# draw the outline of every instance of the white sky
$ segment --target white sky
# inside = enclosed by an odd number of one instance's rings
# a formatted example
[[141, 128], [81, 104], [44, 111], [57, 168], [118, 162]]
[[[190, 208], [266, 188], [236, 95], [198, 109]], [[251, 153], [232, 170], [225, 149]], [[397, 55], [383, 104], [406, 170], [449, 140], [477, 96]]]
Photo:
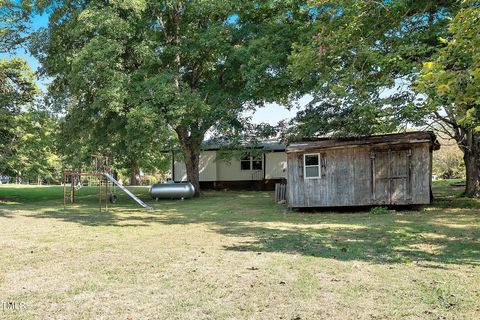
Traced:
[[301, 110], [313, 97], [306, 95], [297, 101], [298, 108], [297, 106], [289, 110], [284, 106], [280, 105], [276, 103], [268, 103], [265, 107], [257, 109], [253, 112], [249, 111], [244, 113], [245, 116], [252, 116], [252, 122], [256, 124], [265, 123], [272, 125], [276, 125], [279, 121], [283, 120], [287, 120], [293, 118], [299, 110]]
[[276, 125], [280, 120], [290, 119], [294, 117], [298, 109], [293, 109], [289, 110], [285, 107], [275, 103], [269, 103], [265, 107], [257, 109], [254, 113], [250, 111], [243, 114], [246, 116], [252, 116], [252, 122], [258, 124], [263, 123], [267, 123], [272, 125]]

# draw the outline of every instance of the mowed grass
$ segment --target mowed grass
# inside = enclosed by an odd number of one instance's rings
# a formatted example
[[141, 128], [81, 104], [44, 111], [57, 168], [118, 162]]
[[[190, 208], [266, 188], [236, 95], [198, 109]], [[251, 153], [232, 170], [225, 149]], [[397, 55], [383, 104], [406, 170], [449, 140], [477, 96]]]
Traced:
[[[0, 319], [480, 319], [480, 201], [457, 197], [462, 188], [450, 186], [449, 182], [440, 182], [435, 190], [440, 196], [432, 205], [417, 210], [391, 211], [387, 214], [374, 215], [368, 212], [316, 213], [287, 212], [283, 206], [275, 205], [270, 192], [205, 192], [203, 198], [183, 201], [153, 201], [147, 197], [147, 188], [130, 188], [155, 208], [152, 212], [142, 209], [120, 192], [119, 201], [106, 212], [98, 212], [97, 188], [84, 188], [78, 191], [76, 205], [63, 211], [63, 191], [61, 187], [30, 187], [0, 186], [0, 271]], [[2, 301], [23, 304], [20, 310], [2, 309]]]

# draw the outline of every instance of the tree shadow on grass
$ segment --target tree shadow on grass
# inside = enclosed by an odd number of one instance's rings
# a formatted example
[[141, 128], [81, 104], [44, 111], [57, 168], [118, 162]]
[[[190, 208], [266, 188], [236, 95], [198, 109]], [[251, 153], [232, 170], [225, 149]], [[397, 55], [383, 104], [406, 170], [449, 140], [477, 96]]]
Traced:
[[438, 215], [412, 220], [407, 216], [400, 216], [386, 223], [381, 223], [381, 219], [376, 219], [378, 223], [358, 223], [346, 216], [343, 225], [333, 222], [334, 226], [325, 225], [314, 228], [301, 226], [281, 229], [255, 226], [248, 226], [236, 223], [217, 227], [215, 231], [229, 236], [242, 237], [246, 239], [238, 244], [224, 246], [225, 250], [234, 251], [275, 252], [295, 254], [333, 259], [345, 261], [352, 260], [359, 260], [379, 264], [431, 262], [427, 267], [442, 267], [437, 264], [452, 264], [480, 266], [480, 244], [479, 240], [480, 232], [478, 226], [472, 226], [459, 228], [440, 224], [436, 219], [449, 219], [448, 215]]
[[5, 210], [4, 211], [1, 207], [0, 209], [0, 217], [7, 218], [13, 218], [11, 211]]
[[173, 225], [204, 224], [213, 231], [235, 239], [235, 244], [222, 246], [228, 251], [274, 252], [335, 259], [343, 261], [356, 260], [379, 264], [408, 263], [425, 263], [429, 267], [445, 267], [445, 264], [452, 264], [476, 266], [480, 265], [480, 249], [479, 234], [480, 215], [475, 214], [479, 201], [446, 201], [439, 199], [423, 212], [398, 212], [393, 214], [375, 215], [367, 213], [338, 215], [334, 213], [310, 214], [296, 213], [282, 214], [282, 207], [272, 205], [271, 193], [209, 193], [203, 198], [184, 201], [166, 201], [153, 203], [157, 211], [141, 210], [134, 206], [116, 207], [107, 212], [99, 212], [89, 203], [77, 203], [74, 209], [60, 210], [48, 210], [32, 213], [30, 217], [55, 219], [94, 227], [101, 226], [124, 227], [146, 227], [154, 224]]
[[118, 224], [118, 220], [116, 215], [111, 212], [93, 212], [80, 209], [72, 210], [71, 208], [66, 210], [49, 210], [31, 215], [32, 217], [39, 218], [57, 219], [66, 222], [72, 222], [77, 223], [88, 226], [113, 226]]
[[77, 207], [73, 209], [61, 210], [47, 210], [43, 212], [30, 215], [32, 217], [36, 218], [55, 219], [67, 222], [78, 223], [82, 225], [94, 227], [102, 226], [109, 227], [146, 227], [154, 223], [161, 223], [165, 220], [162, 217], [146, 213], [138, 214], [138, 210], [131, 209], [132, 213], [137, 212], [134, 214], [128, 214], [129, 210], [122, 209], [121, 214], [117, 210], [101, 211], [92, 211], [91, 208], [79, 208]]

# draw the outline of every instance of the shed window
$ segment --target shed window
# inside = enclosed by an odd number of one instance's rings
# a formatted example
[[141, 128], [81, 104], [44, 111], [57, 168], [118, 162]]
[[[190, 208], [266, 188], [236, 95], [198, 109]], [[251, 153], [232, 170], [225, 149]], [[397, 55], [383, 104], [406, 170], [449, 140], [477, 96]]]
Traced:
[[304, 171], [305, 177], [306, 179], [319, 178], [320, 176], [320, 155], [318, 154], [305, 154], [304, 157], [304, 166], [305, 170]]

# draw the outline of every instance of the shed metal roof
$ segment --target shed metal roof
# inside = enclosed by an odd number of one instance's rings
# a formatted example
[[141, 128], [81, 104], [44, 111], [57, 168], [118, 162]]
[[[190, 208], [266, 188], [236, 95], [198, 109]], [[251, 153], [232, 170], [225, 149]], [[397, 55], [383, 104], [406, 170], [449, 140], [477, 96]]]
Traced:
[[439, 149], [440, 145], [437, 140], [435, 134], [431, 131], [414, 131], [416, 132], [411, 132], [388, 134], [367, 136], [336, 138], [320, 138], [304, 141], [295, 142], [291, 143], [287, 146], [286, 151], [288, 153], [302, 152], [315, 149], [337, 148], [342, 147], [364, 146], [384, 144], [408, 144], [426, 142], [431, 143], [433, 149], [435, 150]]

